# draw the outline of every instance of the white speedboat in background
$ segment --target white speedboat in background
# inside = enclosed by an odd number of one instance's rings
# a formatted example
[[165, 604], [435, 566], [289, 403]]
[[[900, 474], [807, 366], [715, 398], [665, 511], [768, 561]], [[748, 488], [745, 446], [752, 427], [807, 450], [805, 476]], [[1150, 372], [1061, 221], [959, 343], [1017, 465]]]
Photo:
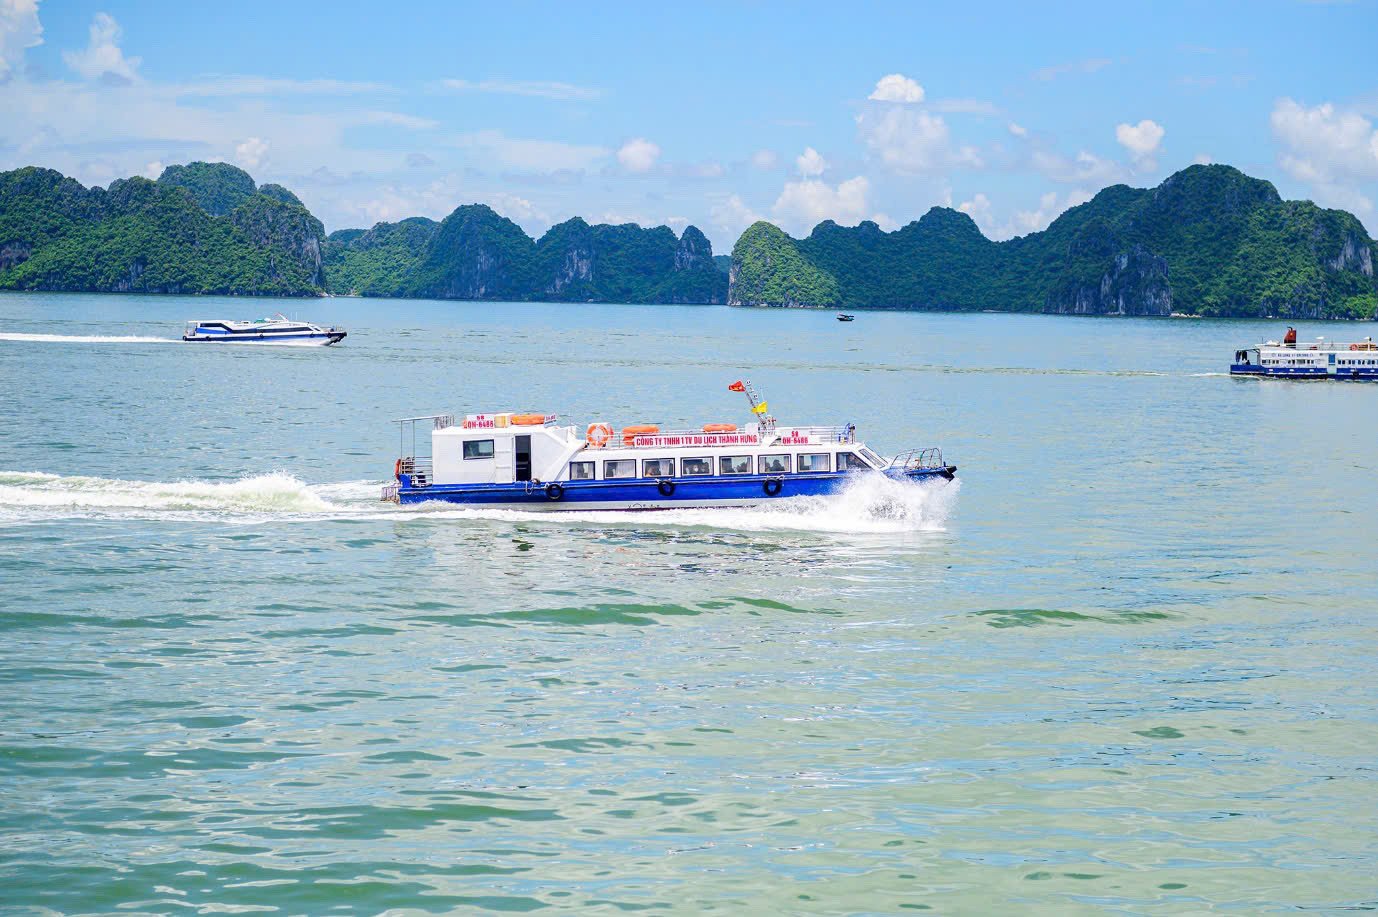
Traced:
[[306, 322], [294, 321], [279, 313], [271, 317], [248, 321], [204, 320], [187, 322], [182, 341], [230, 343], [269, 343], [280, 342], [327, 345], [337, 343], [348, 335], [345, 330], [332, 327], [327, 328]]

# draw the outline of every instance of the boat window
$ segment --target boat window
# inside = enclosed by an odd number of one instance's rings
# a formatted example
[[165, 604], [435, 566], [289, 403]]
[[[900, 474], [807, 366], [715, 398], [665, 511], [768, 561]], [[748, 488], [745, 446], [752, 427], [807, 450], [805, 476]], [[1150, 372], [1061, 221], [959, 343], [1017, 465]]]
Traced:
[[790, 469], [790, 454], [771, 454], [758, 456], [758, 473], [767, 474], [788, 473]]
[[484, 440], [467, 440], [463, 442], [463, 458], [467, 460], [474, 459], [492, 459], [494, 455], [494, 439]]
[[720, 464], [721, 474], [747, 474], [751, 473], [751, 456], [724, 456], [720, 458]]
[[862, 455], [868, 460], [872, 467], [881, 467], [887, 464], [885, 460], [867, 447], [862, 446], [859, 450]]
[[683, 475], [689, 476], [694, 475], [712, 475], [712, 465], [711, 458], [684, 458], [681, 463]]
[[830, 472], [830, 456], [826, 452], [816, 454], [802, 454], [797, 457], [797, 469], [800, 473], [811, 472]]
[[674, 477], [674, 460], [666, 458], [643, 460], [642, 469], [642, 477]]
[[634, 478], [636, 474], [636, 462], [633, 458], [623, 460], [608, 460], [604, 462], [604, 479], [611, 479]]
[[592, 461], [584, 461], [582, 462], [571, 462], [569, 467], [570, 469], [569, 480], [593, 480], [595, 477], [595, 467], [596, 463]]
[[858, 455], [852, 452], [839, 452], [837, 455], [837, 467], [839, 471], [870, 470], [870, 466]]

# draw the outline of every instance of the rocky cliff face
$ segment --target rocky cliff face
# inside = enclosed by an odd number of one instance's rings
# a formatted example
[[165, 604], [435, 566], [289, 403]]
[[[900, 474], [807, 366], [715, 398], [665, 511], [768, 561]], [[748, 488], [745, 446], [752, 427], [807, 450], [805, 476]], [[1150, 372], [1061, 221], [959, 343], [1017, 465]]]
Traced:
[[[184, 165], [167, 166], [157, 181], [164, 186], [184, 188], [202, 209], [213, 216], [225, 216], [244, 203], [256, 193], [256, 186], [252, 177], [245, 171], [227, 163], [194, 162]], [[290, 195], [285, 188], [270, 186]]]
[[1090, 283], [1068, 283], [1050, 292], [1043, 311], [1057, 314], [1166, 316], [1172, 314], [1172, 292], [1168, 279], [1168, 261], [1139, 245], [1134, 245], [1127, 251], [1115, 254], [1104, 272], [1097, 281]]
[[242, 231], [251, 242], [267, 251], [273, 276], [279, 278], [285, 276], [284, 264], [289, 263], [306, 272], [307, 283], [318, 287], [323, 285], [322, 244], [325, 236], [323, 225], [301, 205], [284, 202], [279, 198], [266, 195], [255, 195], [234, 210], [229, 217], [231, 223]]
[[1354, 231], [1345, 232], [1339, 253], [1326, 264], [1332, 271], [1356, 271], [1367, 277], [1373, 278], [1374, 274], [1373, 260], [1374, 256], [1374, 246]]
[[[678, 239], [668, 227], [643, 228], [636, 225], [591, 225], [577, 217], [554, 226], [535, 242], [516, 225], [481, 204], [460, 207], [443, 222], [403, 282], [405, 293], [443, 298], [631, 302], [635, 303], [724, 302], [727, 282], [712, 260], [711, 245], [699, 230], [689, 226]], [[352, 249], [360, 246], [361, 239], [347, 243]]]
[[[195, 164], [173, 171], [169, 181], [154, 182], [139, 176], [115, 181], [107, 189], [87, 188], [50, 170], [24, 169], [0, 174], [0, 288], [70, 291], [309, 295], [319, 292], [322, 279], [321, 224], [285, 190], [275, 196], [254, 193], [250, 177], [230, 166]], [[216, 216], [202, 202], [218, 211], [230, 199], [238, 202], [232, 210]]]
[[531, 257], [533, 243], [515, 223], [500, 216], [483, 204], [459, 207], [442, 222], [407, 285], [408, 294], [453, 299], [522, 299], [526, 289], [526, 273]]
[[[936, 207], [921, 220], [888, 234], [869, 222], [850, 229], [824, 221], [805, 239], [793, 240], [773, 227], [751, 226], [734, 247], [730, 294], [733, 304], [792, 306], [800, 304], [889, 308], [1024, 311], [1082, 314], [1249, 316], [1329, 318], [1373, 318], [1378, 311], [1378, 281], [1374, 277], [1375, 246], [1356, 217], [1307, 202], [1282, 201], [1272, 185], [1227, 166], [1193, 166], [1168, 178], [1155, 189], [1105, 188], [1091, 201], [1062, 213], [1046, 230], [996, 244], [984, 238], [966, 215]], [[836, 283], [836, 299], [827, 297], [828, 282]]]

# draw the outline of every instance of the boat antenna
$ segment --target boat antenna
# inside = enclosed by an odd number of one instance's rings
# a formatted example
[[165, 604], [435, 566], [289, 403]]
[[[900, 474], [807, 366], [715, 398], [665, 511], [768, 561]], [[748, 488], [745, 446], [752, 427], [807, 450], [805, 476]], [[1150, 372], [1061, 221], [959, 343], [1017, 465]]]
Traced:
[[760, 417], [761, 431], [770, 432], [774, 430], [776, 422], [774, 417], [768, 414], [768, 403], [759, 396], [755, 388], [750, 380], [739, 380], [729, 385], [728, 390], [744, 393], [749, 403], [750, 411]]

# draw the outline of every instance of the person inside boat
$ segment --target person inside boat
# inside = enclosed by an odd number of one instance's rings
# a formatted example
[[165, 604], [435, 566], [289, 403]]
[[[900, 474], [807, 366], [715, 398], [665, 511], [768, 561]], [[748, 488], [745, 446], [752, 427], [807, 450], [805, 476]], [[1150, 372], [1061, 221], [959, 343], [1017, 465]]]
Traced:
[[1288, 326], [1282, 345], [1295, 348], [1297, 343], [1297, 333], [1295, 328]]

